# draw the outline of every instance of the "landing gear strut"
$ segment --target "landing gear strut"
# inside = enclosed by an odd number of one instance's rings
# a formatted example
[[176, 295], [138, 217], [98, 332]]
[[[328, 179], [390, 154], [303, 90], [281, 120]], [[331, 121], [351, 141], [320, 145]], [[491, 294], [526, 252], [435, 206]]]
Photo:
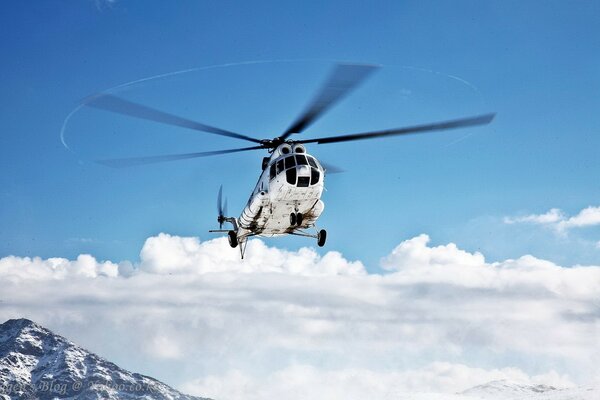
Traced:
[[317, 239], [317, 245], [322, 248], [325, 244], [327, 236], [327, 234], [326, 230], [322, 229], [317, 231], [317, 234], [310, 234], [301, 230], [297, 229], [299, 230], [295, 230], [288, 232], [291, 236], [292, 235], [315, 238]]

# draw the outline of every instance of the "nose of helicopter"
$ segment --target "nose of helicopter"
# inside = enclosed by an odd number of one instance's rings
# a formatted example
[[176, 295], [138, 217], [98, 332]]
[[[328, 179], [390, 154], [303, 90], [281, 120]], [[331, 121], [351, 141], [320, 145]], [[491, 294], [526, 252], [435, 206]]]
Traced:
[[299, 165], [296, 167], [297, 175], [297, 187], [309, 187], [310, 183], [311, 175], [311, 170], [310, 166], [306, 165]]

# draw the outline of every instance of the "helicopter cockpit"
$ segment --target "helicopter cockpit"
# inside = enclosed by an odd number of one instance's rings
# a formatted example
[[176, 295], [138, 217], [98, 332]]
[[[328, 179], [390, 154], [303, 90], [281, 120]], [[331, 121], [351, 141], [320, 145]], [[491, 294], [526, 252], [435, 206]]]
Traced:
[[317, 184], [319, 181], [323, 170], [312, 156], [305, 154], [291, 154], [281, 158], [270, 166], [270, 179], [273, 180], [280, 174], [285, 172], [286, 176], [286, 183], [299, 187], [308, 187]]

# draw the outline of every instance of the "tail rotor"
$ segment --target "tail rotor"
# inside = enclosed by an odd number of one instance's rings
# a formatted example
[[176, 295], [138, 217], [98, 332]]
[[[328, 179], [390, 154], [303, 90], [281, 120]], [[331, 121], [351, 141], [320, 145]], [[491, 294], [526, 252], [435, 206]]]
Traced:
[[217, 201], [217, 205], [218, 217], [217, 221], [219, 222], [220, 229], [224, 228], [223, 227], [223, 223], [226, 221], [227, 209], [227, 200], [226, 197], [224, 203], [222, 197], [222, 192], [223, 186], [221, 185], [219, 189]]

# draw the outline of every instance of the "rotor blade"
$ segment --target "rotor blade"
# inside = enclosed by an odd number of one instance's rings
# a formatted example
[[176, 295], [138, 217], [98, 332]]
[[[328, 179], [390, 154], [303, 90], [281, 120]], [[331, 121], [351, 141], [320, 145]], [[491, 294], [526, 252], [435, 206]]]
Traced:
[[226, 197], [225, 199], [222, 212], [223, 214], [221, 215], [227, 216], [228, 201]]
[[221, 216], [223, 215], [222, 198], [222, 191], [223, 187], [221, 184], [218, 192], [217, 205], [218, 215]]
[[180, 117], [120, 98], [116, 96], [108, 94], [100, 94], [84, 100], [83, 104], [87, 106], [137, 118], [190, 129], [244, 140], [260, 144], [260, 140], [244, 135], [243, 135]]
[[250, 147], [224, 150], [179, 154], [138, 157], [113, 159], [96, 160], [96, 162], [110, 167], [120, 168], [140, 165], [174, 161], [178, 160], [203, 157], [253, 150], [263, 149], [263, 146]]
[[378, 67], [373, 65], [338, 64], [333, 71], [316, 96], [301, 115], [297, 119], [284, 133], [280, 138], [285, 139], [294, 133], [300, 133], [315, 121], [332, 106], [346, 96], [370, 75]]
[[320, 161], [321, 166], [322, 166], [325, 171], [326, 174], [333, 174], [342, 173], [346, 171], [343, 169], [328, 163]]
[[487, 124], [491, 122], [495, 116], [495, 112], [478, 116], [428, 124], [402, 128], [380, 131], [343, 135], [334, 136], [302, 140], [297, 141], [297, 143], [314, 143], [323, 144], [357, 140], [368, 139], [398, 135], [420, 133], [432, 131], [446, 130]]

